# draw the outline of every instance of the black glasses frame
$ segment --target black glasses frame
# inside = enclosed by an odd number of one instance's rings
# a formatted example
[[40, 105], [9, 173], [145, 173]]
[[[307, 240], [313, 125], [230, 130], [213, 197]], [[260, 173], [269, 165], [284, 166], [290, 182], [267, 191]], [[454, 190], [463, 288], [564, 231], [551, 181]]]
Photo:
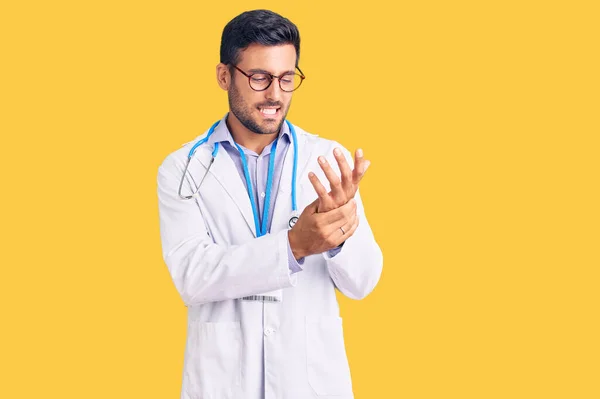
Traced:
[[[275, 78], [278, 79], [279, 85], [281, 90], [285, 92], [292, 92], [298, 89], [302, 84], [302, 83], [306, 77], [305, 76], [299, 67], [296, 67], [301, 74], [294, 73], [294, 75], [298, 75], [301, 80], [297, 87], [292, 90], [286, 90], [282, 87], [281, 82], [281, 78], [285, 76], [291, 76], [292, 74], [288, 73], [284, 73], [279, 76], [274, 75], [267, 72], [259, 72], [248, 74], [235, 65], [231, 64], [231, 65], [248, 78], [248, 83], [252, 90], [257, 91], [264, 91], [268, 89], [272, 83]], [[270, 78], [269, 84], [263, 89], [256, 89], [252, 86], [251, 81], [252, 76], [257, 74], [266, 75]]]

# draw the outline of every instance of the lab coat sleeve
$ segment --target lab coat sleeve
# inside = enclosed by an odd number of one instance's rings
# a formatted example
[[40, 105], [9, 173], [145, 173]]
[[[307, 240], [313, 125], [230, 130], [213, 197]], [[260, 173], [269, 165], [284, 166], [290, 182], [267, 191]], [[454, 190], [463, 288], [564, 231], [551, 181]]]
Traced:
[[[346, 296], [352, 299], [363, 299], [375, 288], [381, 276], [383, 264], [383, 257], [382, 252], [374, 237], [373, 233], [368, 223], [359, 190], [354, 197], [356, 201], [359, 224], [353, 235], [346, 240], [340, 250], [334, 256], [328, 251], [321, 253], [326, 260], [329, 274], [338, 289]], [[352, 158], [348, 151], [344, 149], [347, 160], [352, 166]]]
[[171, 166], [166, 161], [158, 168], [157, 184], [162, 254], [176, 288], [186, 306], [191, 306], [264, 293], [296, 285], [297, 275], [290, 273], [289, 267], [287, 230], [252, 239], [242, 245], [216, 245], [208, 233], [201, 212], [195, 199], [183, 200], [178, 196], [179, 178], [175, 175], [178, 168]]
[[343, 243], [337, 247], [328, 251], [330, 257], [333, 257], [341, 250]]
[[290, 270], [290, 273], [296, 273], [303, 270], [302, 266], [304, 263], [305, 258], [303, 257], [297, 260], [295, 258], [289, 242], [289, 235], [288, 237], [287, 243], [288, 249], [288, 266]]

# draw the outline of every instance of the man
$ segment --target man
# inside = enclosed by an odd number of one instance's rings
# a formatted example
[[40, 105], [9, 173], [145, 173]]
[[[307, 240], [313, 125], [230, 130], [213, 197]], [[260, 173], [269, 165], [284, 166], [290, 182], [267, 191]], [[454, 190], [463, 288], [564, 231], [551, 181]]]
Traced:
[[240, 14], [228, 23], [222, 34], [220, 63], [216, 67], [218, 85], [228, 92], [229, 112], [207, 132], [166, 157], [158, 169], [158, 191], [161, 239], [164, 259], [176, 288], [188, 309], [188, 334], [186, 343], [181, 399], [264, 399], [353, 398], [352, 385], [335, 288], [350, 298], [362, 299], [375, 288], [382, 270], [382, 255], [366, 219], [357, 186], [369, 164], [359, 149], [354, 161], [348, 151], [336, 142], [317, 137], [285, 121], [294, 91], [305, 78], [298, 66], [300, 39], [296, 25], [271, 11], [257, 10]]

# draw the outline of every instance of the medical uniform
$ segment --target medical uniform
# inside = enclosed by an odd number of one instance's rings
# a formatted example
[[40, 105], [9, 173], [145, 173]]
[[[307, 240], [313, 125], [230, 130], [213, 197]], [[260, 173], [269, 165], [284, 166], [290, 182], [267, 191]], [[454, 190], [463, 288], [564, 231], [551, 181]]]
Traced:
[[[185, 350], [181, 398], [192, 399], [262, 399], [353, 398], [351, 377], [343, 339], [343, 329], [334, 288], [351, 298], [360, 300], [371, 292], [381, 276], [382, 255], [366, 219], [359, 192], [355, 195], [360, 223], [355, 233], [341, 247], [296, 261], [291, 253], [287, 233], [292, 207], [291, 191], [294, 146], [286, 123], [282, 125], [275, 154], [271, 154], [272, 143], [260, 155], [243, 148], [259, 216], [264, 214], [267, 166], [271, 156], [275, 155], [272, 192], [268, 212], [268, 234], [261, 236], [257, 232], [241, 158], [225, 123], [226, 114], [207, 141], [198, 148], [190, 160], [182, 189], [193, 193], [202, 179], [199, 194], [189, 201], [178, 197], [178, 188], [191, 147], [206, 136], [207, 132], [166, 157], [158, 169], [158, 192], [161, 239], [164, 259], [176, 288], [188, 309], [188, 332]], [[333, 141], [320, 138], [294, 126], [298, 146], [297, 203], [300, 212], [318, 197], [306, 175], [312, 170], [329, 191], [328, 182], [316, 159], [323, 154], [337, 172], [337, 163], [331, 154], [335, 147], [341, 147], [351, 166], [353, 161], [348, 151]], [[279, 292], [279, 301], [245, 300], [240, 298], [261, 298], [261, 293]], [[206, 177], [202, 180], [210, 164], [215, 143], [222, 145]]]

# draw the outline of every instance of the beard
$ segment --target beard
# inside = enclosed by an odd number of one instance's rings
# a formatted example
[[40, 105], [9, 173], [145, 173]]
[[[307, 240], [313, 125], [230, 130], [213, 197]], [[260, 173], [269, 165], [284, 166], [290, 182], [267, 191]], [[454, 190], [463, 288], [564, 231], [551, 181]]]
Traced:
[[[257, 134], [272, 134], [279, 133], [287, 115], [291, 101], [290, 102], [284, 112], [284, 104], [280, 102], [269, 102], [258, 104], [254, 107], [250, 106], [245, 102], [234, 84], [232, 84], [228, 92], [229, 107], [231, 111], [241, 123], [248, 130]], [[260, 125], [258, 120], [252, 116], [253, 109], [260, 106], [278, 106], [283, 116], [281, 120], [278, 124], [274, 124], [275, 120], [271, 119], [272, 123], [267, 122], [262, 126]]]

